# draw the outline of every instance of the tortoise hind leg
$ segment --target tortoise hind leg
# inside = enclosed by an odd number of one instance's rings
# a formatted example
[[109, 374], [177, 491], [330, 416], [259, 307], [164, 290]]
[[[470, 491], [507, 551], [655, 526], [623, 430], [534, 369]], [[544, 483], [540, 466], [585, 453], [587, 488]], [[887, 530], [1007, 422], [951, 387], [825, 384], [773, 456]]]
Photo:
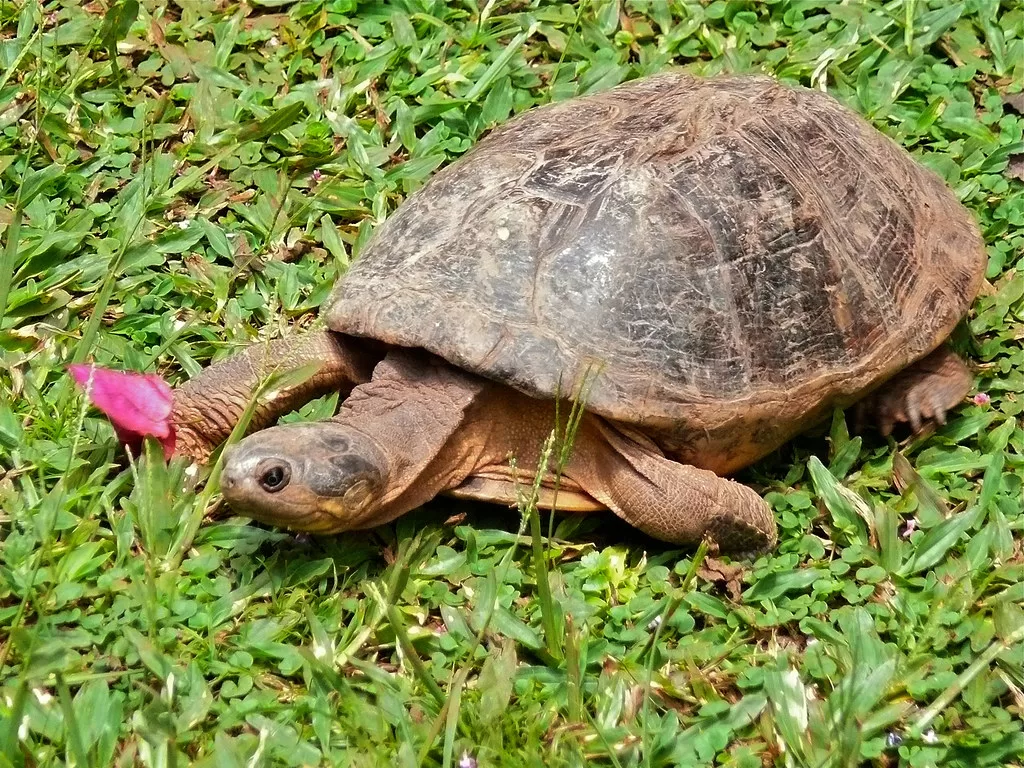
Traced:
[[887, 382], [874, 393], [856, 405], [857, 424], [862, 425], [870, 420], [874, 421], [883, 435], [888, 436], [896, 423], [909, 423], [914, 432], [919, 432], [925, 423], [932, 421], [943, 425], [946, 420], [946, 413], [960, 403], [970, 390], [973, 377], [963, 360], [944, 344], [929, 355], [915, 363]]

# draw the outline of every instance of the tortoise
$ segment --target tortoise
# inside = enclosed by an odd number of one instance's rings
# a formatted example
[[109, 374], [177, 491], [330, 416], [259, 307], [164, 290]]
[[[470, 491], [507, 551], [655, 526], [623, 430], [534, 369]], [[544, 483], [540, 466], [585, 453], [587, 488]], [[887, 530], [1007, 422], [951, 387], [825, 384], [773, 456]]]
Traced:
[[[317, 373], [301, 385], [283, 389], [256, 410], [256, 428], [325, 391], [339, 390], [348, 397], [330, 421], [273, 426], [245, 438], [225, 452], [221, 490], [235, 511], [264, 522], [319, 533], [366, 529], [389, 521], [442, 493], [513, 504], [519, 477], [533, 478], [542, 444], [574, 393], [585, 392], [585, 409], [556, 495], [559, 510], [610, 509], [637, 528], [663, 541], [689, 545], [708, 535], [725, 551], [768, 549], [777, 536], [771, 509], [756, 492], [726, 476], [758, 460], [832, 412], [858, 402], [887, 435], [899, 421], [918, 431], [928, 422], [941, 423], [972, 387], [970, 370], [945, 343], [980, 288], [987, 259], [975, 221], [938, 176], [918, 165], [904, 149], [824, 92], [784, 85], [762, 74], [700, 78], [674, 70], [527, 111], [494, 131], [414, 193], [382, 224], [320, 313], [328, 329], [289, 336], [218, 363], [178, 389], [174, 403], [180, 450], [202, 459], [231, 431], [258, 381], [274, 368], [313, 365]], [[556, 504], [554, 473], [546, 466], [540, 506]]]

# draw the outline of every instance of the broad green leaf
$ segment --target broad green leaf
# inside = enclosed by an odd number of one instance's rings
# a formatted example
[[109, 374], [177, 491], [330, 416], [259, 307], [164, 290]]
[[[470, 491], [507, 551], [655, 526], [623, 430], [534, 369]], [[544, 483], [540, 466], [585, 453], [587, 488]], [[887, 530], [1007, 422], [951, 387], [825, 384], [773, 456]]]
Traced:
[[244, 124], [235, 132], [234, 139], [241, 142], [256, 141], [273, 136], [294, 124], [305, 110], [305, 106], [300, 102], [294, 102], [277, 110], [265, 118]]
[[918, 573], [934, 566], [944, 558], [949, 550], [969, 528], [976, 524], [984, 509], [978, 505], [971, 510], [960, 513], [944, 521], [930, 530], [917, 544], [916, 549], [900, 570], [900, 574], [906, 576]]
[[496, 643], [484, 663], [480, 673], [477, 687], [481, 692], [478, 712], [481, 723], [485, 724], [496, 721], [506, 710], [511, 699], [517, 664], [516, 652], [514, 643], [504, 640]]
[[903, 544], [898, 535], [899, 519], [896, 513], [886, 504], [877, 504], [875, 508], [875, 529], [877, 533], [879, 554], [878, 563], [889, 573], [895, 573], [901, 565], [903, 557]]
[[854, 493], [840, 484], [817, 457], [812, 456], [807, 464], [816, 493], [830, 513], [837, 528], [855, 541], [865, 541], [867, 537], [867, 527], [864, 523], [873, 524], [873, 516], [865, 503]]
[[924, 527], [930, 527], [949, 517], [950, 511], [944, 502], [917, 472], [906, 458], [899, 452], [894, 452], [893, 457], [893, 475], [897, 488], [909, 490], [915, 494], [919, 505], [919, 516]]
[[221, 227], [208, 220], [203, 217], [199, 217], [194, 221], [202, 231], [206, 238], [210, 246], [215, 253], [227, 262], [230, 262], [233, 258], [234, 253], [232, 248], [226, 235]]
[[125, 39], [132, 25], [138, 16], [140, 5], [138, 0], [115, 0], [108, 8], [100, 32], [101, 42], [108, 51], [114, 51], [118, 43]]
[[828, 571], [820, 569], [801, 569], [796, 571], [771, 573], [759, 580], [742, 594], [746, 602], [753, 602], [761, 600], [773, 600], [791, 591], [804, 589], [819, 579], [828, 576]]
[[771, 705], [776, 726], [787, 751], [800, 764], [806, 764], [806, 754], [809, 748], [807, 731], [811, 716], [811, 698], [796, 669], [786, 668], [781, 658], [774, 665], [765, 670], [765, 692]]
[[59, 165], [54, 163], [37, 170], [30, 171], [25, 177], [18, 189], [18, 204], [24, 209], [40, 194], [44, 193], [66, 170]]

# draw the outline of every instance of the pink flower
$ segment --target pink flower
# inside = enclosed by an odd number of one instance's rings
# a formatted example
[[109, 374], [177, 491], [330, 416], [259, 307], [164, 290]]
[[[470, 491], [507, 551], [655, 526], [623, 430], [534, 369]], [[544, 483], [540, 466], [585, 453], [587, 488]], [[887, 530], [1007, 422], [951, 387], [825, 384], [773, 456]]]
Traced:
[[989, 404], [991, 400], [990, 396], [986, 393], [979, 393], [975, 394], [972, 400], [976, 405], [983, 406]]
[[322, 172], [318, 169], [314, 169], [312, 172], [312, 177], [313, 181], [320, 181], [322, 178]]
[[158, 439], [163, 447], [165, 458], [170, 458], [175, 448], [175, 429], [171, 419], [172, 401], [172, 391], [169, 385], [156, 375], [114, 370], [95, 366], [75, 364], [69, 366], [69, 370], [78, 385], [82, 387], [94, 405], [109, 418], [118, 437], [135, 455], [139, 455], [144, 436], [151, 436]]

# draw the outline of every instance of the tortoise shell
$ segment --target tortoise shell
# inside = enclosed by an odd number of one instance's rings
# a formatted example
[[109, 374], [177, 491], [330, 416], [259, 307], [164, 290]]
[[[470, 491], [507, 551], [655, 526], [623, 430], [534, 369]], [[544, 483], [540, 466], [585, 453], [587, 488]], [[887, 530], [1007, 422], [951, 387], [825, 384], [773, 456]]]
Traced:
[[842, 408], [941, 344], [967, 310], [982, 281], [986, 257], [974, 220], [940, 179], [855, 113], [820, 91], [787, 87], [764, 75], [700, 78], [673, 72], [633, 81], [604, 92], [530, 110], [497, 129], [412, 195], [379, 229], [333, 295], [324, 314], [332, 330], [431, 351], [454, 364], [539, 397], [571, 396], [586, 378], [589, 410], [644, 432], [682, 460], [719, 470], [733, 470], [768, 452], [836, 405]]

